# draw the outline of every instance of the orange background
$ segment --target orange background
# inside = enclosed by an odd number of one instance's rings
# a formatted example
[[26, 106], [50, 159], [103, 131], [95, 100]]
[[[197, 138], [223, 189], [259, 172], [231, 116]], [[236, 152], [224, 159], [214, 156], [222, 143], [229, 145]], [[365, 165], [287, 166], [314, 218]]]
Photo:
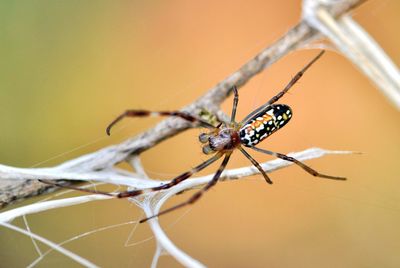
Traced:
[[[105, 136], [105, 127], [114, 117], [127, 108], [177, 109], [194, 100], [282, 35], [300, 19], [300, 1], [95, 1], [43, 1], [4, 1], [0, 3], [1, 32], [0, 119], [2, 126], [0, 145], [0, 163], [19, 167], [50, 166], [123, 140], [155, 124], [159, 119], [126, 120], [118, 126], [111, 138]], [[362, 151], [362, 155], [330, 156], [308, 162], [311, 166], [324, 173], [349, 177], [347, 182], [318, 180], [294, 166], [272, 173], [273, 186], [267, 185], [260, 176], [219, 184], [185, 214], [185, 209], [166, 215], [161, 221], [171, 239], [186, 252], [209, 267], [397, 267], [400, 263], [400, 238], [399, 173], [400, 134], [399, 113], [350, 62], [337, 53], [329, 51], [307, 73], [291, 92], [281, 101], [293, 107], [294, 116], [290, 123], [281, 131], [262, 143], [260, 147], [284, 153], [315, 147], [338, 150]], [[59, 242], [93, 229], [140, 218], [141, 212], [126, 200], [110, 200], [51, 211], [27, 217], [32, 231], [55, 242]], [[123, 246], [133, 226], [127, 226], [95, 234], [70, 243], [64, 246], [102, 267], [149, 267], [155, 249], [154, 240], [131, 247]], [[142, 159], [150, 175], [156, 178], [170, 178], [206, 159], [197, 140], [200, 130], [194, 129], [177, 136], [144, 153]], [[253, 79], [241, 89], [237, 119], [242, 118], [279, 91], [301, 67], [315, 55], [318, 51], [298, 51], [287, 56]], [[399, 1], [369, 1], [356, 10], [354, 17], [381, 45], [396, 64], [400, 66]], [[24, 267], [38, 257], [29, 238], [0, 227], [0, 258], [4, 267]], [[52, 253], [40, 262], [39, 267], [62, 266], [77, 266], [74, 262], [57, 253]], [[130, 241], [136, 242], [152, 235], [146, 225], [140, 225]], [[236, 152], [227, 168], [249, 166], [248, 161]], [[171, 257], [160, 257], [160, 267], [179, 266]], [[270, 157], [254, 152], [253, 156], [262, 163]], [[172, 199], [166, 206], [187, 198], [190, 193]], [[232, 101], [231, 97], [222, 106], [229, 114]], [[211, 174], [218, 166], [214, 165], [201, 174]], [[13, 222], [24, 227], [22, 219]], [[42, 198], [36, 198], [23, 203], [35, 202]]]

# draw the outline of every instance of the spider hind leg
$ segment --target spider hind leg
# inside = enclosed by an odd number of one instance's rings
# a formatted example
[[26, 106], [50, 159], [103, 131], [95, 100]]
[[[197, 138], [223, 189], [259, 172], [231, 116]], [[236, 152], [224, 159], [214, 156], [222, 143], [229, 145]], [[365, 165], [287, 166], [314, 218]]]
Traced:
[[297, 165], [310, 174], [316, 177], [338, 180], [346, 180], [346, 178], [342, 177], [327, 175], [320, 173], [314, 169], [300, 161], [294, 158], [281, 153], [274, 152], [267, 150], [255, 147], [249, 147], [256, 151], [274, 156], [284, 160], [292, 162]]

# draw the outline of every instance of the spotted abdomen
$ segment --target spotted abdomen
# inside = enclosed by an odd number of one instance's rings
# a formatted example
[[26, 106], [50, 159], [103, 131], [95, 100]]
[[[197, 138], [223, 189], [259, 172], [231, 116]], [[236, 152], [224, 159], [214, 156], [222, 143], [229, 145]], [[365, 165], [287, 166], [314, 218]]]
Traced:
[[292, 112], [290, 107], [286, 105], [282, 104], [273, 104], [268, 107], [260, 113], [256, 114], [244, 123], [240, 130], [240, 136], [241, 142], [244, 146], [251, 147], [257, 144], [279, 129], [286, 125], [292, 116]]

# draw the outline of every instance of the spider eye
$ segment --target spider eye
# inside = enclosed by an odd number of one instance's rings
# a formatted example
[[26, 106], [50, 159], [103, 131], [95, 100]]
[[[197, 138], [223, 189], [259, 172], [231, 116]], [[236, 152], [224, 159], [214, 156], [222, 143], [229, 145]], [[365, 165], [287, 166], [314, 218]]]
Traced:
[[199, 141], [202, 143], [207, 143], [209, 139], [209, 135], [205, 133], [201, 133], [199, 136]]

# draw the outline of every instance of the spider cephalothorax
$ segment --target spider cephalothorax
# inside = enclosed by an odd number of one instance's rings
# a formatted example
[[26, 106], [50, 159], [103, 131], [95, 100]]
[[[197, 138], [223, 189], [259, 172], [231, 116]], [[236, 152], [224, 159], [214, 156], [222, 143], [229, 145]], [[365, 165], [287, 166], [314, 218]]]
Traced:
[[[271, 104], [268, 108], [245, 118], [243, 123], [241, 123], [242, 127], [229, 127], [223, 126], [209, 133], [202, 133], [199, 137], [200, 142], [204, 143], [203, 149], [203, 153], [208, 154], [219, 151], [226, 151], [233, 150], [241, 144], [247, 147], [252, 147], [260, 142], [287, 124], [293, 115], [291, 109], [288, 105], [280, 104]], [[235, 121], [232, 125], [238, 125]]]
[[[208, 154], [215, 153], [212, 157], [188, 171], [183, 173], [164, 184], [152, 188], [132, 190], [116, 193], [109, 193], [83, 189], [78, 190], [89, 192], [99, 193], [114, 196], [120, 198], [137, 196], [145, 193], [164, 190], [173, 187], [211, 164], [224, 156], [223, 161], [211, 180], [199, 191], [186, 201], [170, 208], [162, 211], [156, 215], [140, 220], [142, 222], [165, 213], [195, 202], [209, 189], [216, 184], [227, 164], [233, 151], [237, 149], [258, 169], [268, 183], [272, 183], [269, 177], [255, 159], [244, 150], [242, 146], [295, 163], [307, 172], [314, 176], [331, 179], [342, 180], [346, 178], [321, 174], [305, 164], [292, 157], [286, 155], [255, 147], [254, 146], [287, 124], [292, 116], [292, 112], [289, 106], [282, 104], [275, 104], [301, 77], [304, 73], [315, 61], [321, 57], [324, 52], [323, 50], [301, 70], [296, 74], [283, 90], [269, 100], [269, 101], [252, 112], [239, 123], [235, 121], [236, 110], [239, 98], [237, 90], [235, 86], [231, 89], [234, 93], [234, 99], [230, 122], [221, 124], [215, 126], [211, 123], [203, 120], [184, 112], [178, 111], [160, 111], [156, 112], [145, 110], [127, 110], [113, 121], [106, 129], [107, 134], [110, 134], [110, 130], [113, 125], [125, 117], [166, 116], [175, 116], [196, 124], [209, 130], [208, 132], [200, 134], [199, 139], [203, 146], [203, 153]], [[59, 185], [60, 184], [43, 181], [47, 183]]]
[[233, 150], [240, 145], [240, 139], [238, 130], [234, 128], [222, 126], [222, 127], [216, 129], [216, 130], [209, 133], [204, 133], [200, 134], [199, 138], [200, 142], [205, 143], [203, 147], [203, 153], [207, 154], [211, 154], [211, 153], [224, 151], [224, 152]]

